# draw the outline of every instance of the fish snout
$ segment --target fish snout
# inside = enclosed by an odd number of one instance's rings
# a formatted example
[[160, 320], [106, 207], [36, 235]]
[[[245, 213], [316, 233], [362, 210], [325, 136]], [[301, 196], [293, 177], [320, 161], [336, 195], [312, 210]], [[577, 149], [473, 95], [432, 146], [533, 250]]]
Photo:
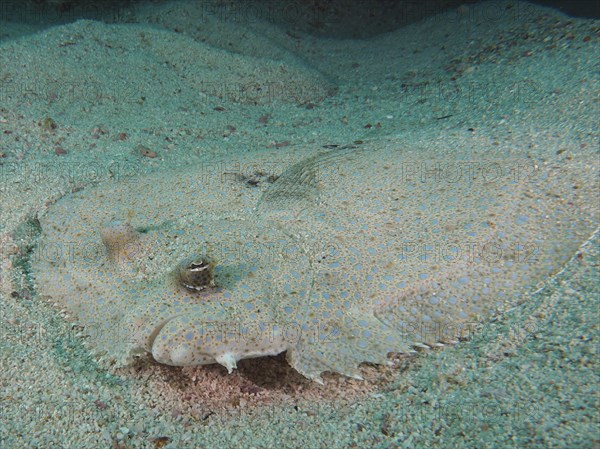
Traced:
[[211, 321], [189, 316], [177, 316], [166, 322], [157, 333], [152, 343], [151, 350], [154, 359], [160, 363], [175, 366], [193, 366], [218, 363], [226, 367], [230, 373], [237, 367], [236, 362], [242, 359], [279, 354], [287, 349], [288, 343], [277, 326], [270, 323], [254, 321], [243, 322], [235, 321]]

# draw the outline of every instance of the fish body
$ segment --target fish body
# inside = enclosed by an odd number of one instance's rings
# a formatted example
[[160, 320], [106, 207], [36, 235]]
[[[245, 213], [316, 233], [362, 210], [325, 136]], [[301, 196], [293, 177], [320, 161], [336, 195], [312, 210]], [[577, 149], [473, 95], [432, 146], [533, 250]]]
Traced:
[[239, 359], [278, 354], [286, 350], [289, 363], [306, 377], [319, 381], [322, 372], [331, 371], [358, 378], [360, 362], [387, 363], [389, 354], [458, 340], [472, 323], [480, 322], [519, 303], [543, 281], [560, 270], [598, 225], [592, 203], [595, 168], [583, 160], [559, 170], [543, 159], [511, 158], [475, 151], [443, 158], [387, 145], [352, 146], [314, 154], [290, 166], [272, 183], [252, 188], [233, 176], [207, 182], [204, 170], [152, 174], [126, 183], [93, 187], [61, 199], [40, 219], [43, 231], [33, 269], [39, 291], [69, 311], [86, 330], [95, 349], [122, 366], [147, 353], [160, 363], [185, 367], [219, 362], [231, 372]]

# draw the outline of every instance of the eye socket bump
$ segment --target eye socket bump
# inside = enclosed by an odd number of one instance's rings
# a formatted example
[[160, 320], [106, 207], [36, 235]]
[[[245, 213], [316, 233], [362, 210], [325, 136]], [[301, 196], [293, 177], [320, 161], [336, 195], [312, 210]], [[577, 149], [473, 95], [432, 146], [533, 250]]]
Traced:
[[178, 284], [187, 289], [193, 291], [201, 291], [207, 288], [214, 286], [213, 270], [214, 264], [211, 260], [205, 257], [196, 257], [187, 259], [180, 263], [176, 272]]

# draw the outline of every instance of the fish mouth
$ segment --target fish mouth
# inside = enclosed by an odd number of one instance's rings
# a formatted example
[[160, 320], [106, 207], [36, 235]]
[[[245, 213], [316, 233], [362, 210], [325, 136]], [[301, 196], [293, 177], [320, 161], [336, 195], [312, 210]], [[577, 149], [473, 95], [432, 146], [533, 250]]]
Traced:
[[195, 342], [186, 340], [186, 336], [192, 332], [186, 334], [182, 331], [190, 324], [186, 323], [188, 314], [179, 314], [170, 317], [158, 324], [150, 336], [148, 341], [151, 354], [154, 359], [160, 363], [172, 366], [190, 366], [201, 365], [215, 362], [214, 358], [204, 353], [201, 349]]
[[148, 337], [148, 343], [147, 341], [148, 348], [152, 349], [155, 343], [157, 337], [160, 333], [164, 327], [166, 325], [175, 318], [182, 315], [174, 315], [158, 323], [152, 332]]
[[165, 345], [162, 333], [166, 326], [185, 315], [183, 314], [177, 314], [167, 318], [157, 324], [147, 339], [147, 349], [152, 355], [152, 356], [157, 362], [170, 365], [174, 365], [171, 361], [171, 357], [166, 357], [169, 352], [165, 352], [164, 347]]
[[194, 314], [187, 313], [173, 316], [159, 323], [148, 338], [149, 351], [156, 362], [172, 366], [194, 366], [218, 363], [226, 367], [229, 372], [236, 368], [236, 362], [241, 359], [258, 357], [278, 354], [289, 348], [290, 344], [281, 331], [275, 332], [268, 322], [239, 324], [233, 321], [229, 322], [219, 321], [203, 322], [199, 313]]
[[[172, 351], [168, 349], [168, 344], [164, 341], [169, 339], [163, 333], [163, 331], [168, 324], [173, 322], [182, 315], [175, 315], [165, 320], [158, 324], [149, 337], [149, 341], [148, 341], [151, 354], [156, 361], [163, 364], [172, 365], [178, 365], [172, 356]], [[178, 357], [174, 358], [178, 360]]]

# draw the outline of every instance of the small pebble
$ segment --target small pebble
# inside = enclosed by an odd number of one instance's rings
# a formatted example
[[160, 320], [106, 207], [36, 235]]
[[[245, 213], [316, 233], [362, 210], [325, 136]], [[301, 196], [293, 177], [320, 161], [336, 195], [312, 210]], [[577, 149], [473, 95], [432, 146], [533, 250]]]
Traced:
[[100, 135], [100, 134], [104, 135], [109, 133], [108, 129], [104, 126], [102, 125], [100, 125], [95, 127], [91, 130], [91, 134], [96, 135]]
[[57, 125], [55, 121], [50, 117], [46, 117], [42, 122], [42, 128], [47, 131], [53, 130], [57, 128]]
[[151, 158], [155, 158], [157, 157], [157, 153], [147, 147], [142, 145], [138, 145], [135, 150], [140, 154], [145, 157]]

